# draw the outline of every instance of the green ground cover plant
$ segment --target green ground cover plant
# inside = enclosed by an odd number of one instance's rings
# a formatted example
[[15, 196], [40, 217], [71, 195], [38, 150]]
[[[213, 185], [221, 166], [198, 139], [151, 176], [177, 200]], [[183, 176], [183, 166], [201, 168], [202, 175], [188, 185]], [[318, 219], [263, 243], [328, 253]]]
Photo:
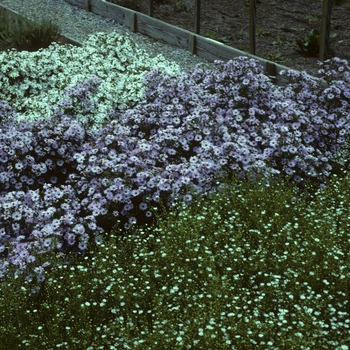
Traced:
[[[192, 206], [187, 207], [180, 203], [175, 204], [170, 212], [159, 213], [158, 226], [140, 229], [137, 236], [121, 237], [117, 228], [88, 257], [72, 256], [72, 264], [62, 264], [50, 271], [38, 294], [33, 297], [27, 295], [36, 284], [28, 281], [22, 276], [3, 285], [1, 297], [3, 314], [0, 327], [3, 349], [16, 345], [34, 349], [44, 346], [48, 349], [78, 347], [82, 349], [122, 348], [139, 349], [172, 348], [219, 349], [280, 349], [293, 348], [346, 349], [349, 342], [349, 209], [346, 204], [349, 199], [348, 174], [343, 178], [333, 177], [327, 189], [315, 194], [311, 201], [304, 200], [287, 181], [275, 182], [266, 187], [263, 181], [246, 182], [237, 180], [229, 181], [224, 191], [212, 195], [211, 200], [198, 198]], [[59, 257], [52, 255], [52, 261], [58, 261]]]
[[[292, 83], [284, 88], [274, 87], [256, 61], [243, 58], [217, 64], [217, 71], [205, 71], [199, 66], [187, 73], [159, 56], [152, 59], [126, 36], [99, 33], [90, 37], [82, 48], [52, 46], [39, 52], [0, 52], [0, 77], [3, 88], [0, 98], [0, 255], [1, 278], [0, 285], [0, 349], [18, 348], [39, 349], [73, 348], [86, 349], [348, 349], [350, 342], [349, 289], [350, 265], [348, 137], [349, 128], [350, 69], [346, 62], [336, 59], [321, 64], [319, 79], [293, 72], [286, 73]], [[35, 69], [40, 61], [42, 71]]]

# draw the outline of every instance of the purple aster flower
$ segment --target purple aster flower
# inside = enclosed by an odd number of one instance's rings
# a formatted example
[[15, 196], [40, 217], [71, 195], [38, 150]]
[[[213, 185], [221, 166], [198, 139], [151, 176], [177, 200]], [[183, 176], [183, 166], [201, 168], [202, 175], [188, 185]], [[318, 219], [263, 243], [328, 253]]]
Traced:
[[78, 247], [81, 251], [82, 249], [82, 251], [87, 249], [87, 244], [83, 242], [79, 242]]
[[39, 274], [37, 277], [37, 281], [41, 283], [44, 281], [45, 281], [45, 276], [43, 274]]
[[146, 210], [148, 206], [147, 205], [147, 204], [142, 202], [142, 203], [139, 204], [139, 208], [144, 211], [145, 210]]
[[135, 217], [130, 217], [129, 220], [130, 225], [136, 224], [137, 221]]
[[15, 212], [12, 214], [12, 218], [17, 221], [20, 220], [21, 220], [22, 216], [23, 215], [19, 212]]
[[50, 238], [46, 238], [45, 240], [44, 238], [43, 245], [45, 247], [50, 247], [52, 242], [52, 239]]

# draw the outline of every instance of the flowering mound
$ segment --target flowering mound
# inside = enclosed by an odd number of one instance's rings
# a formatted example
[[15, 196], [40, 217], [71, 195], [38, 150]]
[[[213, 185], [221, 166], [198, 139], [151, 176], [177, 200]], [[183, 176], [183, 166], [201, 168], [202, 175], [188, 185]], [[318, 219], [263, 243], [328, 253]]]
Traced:
[[283, 88], [274, 86], [256, 61], [240, 57], [227, 63], [217, 62], [218, 71], [204, 71], [198, 66], [193, 70], [178, 77], [163, 74], [155, 69], [144, 77], [145, 101], [129, 109], [109, 111], [109, 117], [114, 119], [98, 129], [94, 128], [94, 115], [92, 108], [102, 80], [95, 77], [66, 90], [67, 97], [51, 107], [51, 117], [34, 121], [15, 121], [16, 113], [3, 100], [0, 105], [0, 184], [1, 188], [0, 217], [3, 224], [0, 230], [1, 271], [5, 271], [9, 263], [22, 270], [29, 269], [36, 256], [54, 249], [65, 252], [71, 250], [86, 251], [89, 241], [100, 240], [100, 235], [109, 231], [118, 220], [127, 229], [136, 224], [151, 222], [153, 209], [162, 200], [169, 206], [177, 199], [190, 204], [193, 192], [205, 194], [221, 185], [216, 182], [224, 175], [245, 177], [247, 173], [262, 172], [266, 175], [291, 175], [296, 182], [302, 185], [308, 178], [312, 178], [319, 184], [331, 173], [334, 154], [339, 150], [349, 132], [349, 70], [345, 62], [337, 60], [326, 62], [326, 68], [332, 66], [331, 75], [327, 73], [318, 78], [312, 78], [304, 74], [288, 73], [292, 83]]
[[[71, 88], [77, 84], [88, 79], [93, 75], [99, 78], [101, 82], [101, 89], [94, 96], [94, 103], [91, 107], [91, 111], [94, 115], [94, 123], [98, 126], [104, 123], [106, 116], [105, 111], [112, 108], [128, 108], [136, 104], [143, 98], [144, 88], [142, 81], [143, 76], [155, 66], [168, 73], [175, 74], [180, 73], [180, 68], [176, 63], [167, 61], [162, 55], [150, 57], [145, 50], [132, 40], [130, 36], [115, 31], [110, 33], [97, 33], [88, 37], [83, 44], [83, 48], [70, 45], [61, 45], [54, 43], [47, 49], [34, 52], [18, 52], [14, 50], [0, 52], [0, 100], [5, 100], [19, 113], [20, 117], [29, 120], [33, 120], [50, 115], [50, 106], [61, 101], [65, 89]], [[77, 117], [84, 119], [78, 112]]]

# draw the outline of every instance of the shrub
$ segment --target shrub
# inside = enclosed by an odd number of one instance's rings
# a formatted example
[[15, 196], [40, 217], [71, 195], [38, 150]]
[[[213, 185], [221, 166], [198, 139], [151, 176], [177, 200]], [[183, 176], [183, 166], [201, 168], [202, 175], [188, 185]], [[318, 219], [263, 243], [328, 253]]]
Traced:
[[[16, 68], [20, 55], [0, 67], [5, 74], [4, 96], [0, 104], [0, 218], [0, 273], [3, 280], [0, 298], [3, 305], [8, 294], [11, 325], [0, 327], [9, 343], [18, 341], [31, 347], [72, 345], [79, 342], [84, 345], [139, 347], [154, 343], [163, 348], [181, 346], [207, 348], [240, 346], [244, 348], [275, 345], [320, 347], [326, 337], [329, 346], [341, 346], [347, 341], [348, 315], [348, 248], [347, 173], [345, 167], [334, 173], [337, 157], [349, 138], [349, 66], [338, 59], [325, 62], [318, 78], [291, 72], [287, 73], [291, 83], [285, 87], [275, 88], [256, 61], [244, 58], [217, 63], [217, 71], [203, 71], [200, 66], [177, 77], [159, 70], [149, 71], [150, 61], [141, 66], [132, 59], [139, 52], [130, 50], [128, 38], [98, 34], [91, 41], [89, 52], [91, 61], [96, 63], [106, 48], [117, 75], [126, 72], [123, 81], [136, 83], [126, 93], [134, 91], [134, 98], [118, 100], [122, 87], [106, 89], [107, 69], [97, 72], [92, 65], [88, 78], [78, 74], [71, 77], [70, 84], [63, 77], [52, 82], [34, 74], [34, 68], [26, 61]], [[23, 88], [26, 64], [33, 89], [39, 81], [57, 87], [48, 115], [28, 119], [12, 106], [17, 82]], [[28, 297], [15, 306], [15, 295]], [[113, 40], [125, 44], [117, 51]], [[331, 175], [336, 183], [326, 184]], [[66, 96], [58, 96], [59, 86]], [[26, 333], [13, 332], [18, 327]]]
[[59, 40], [61, 29], [50, 20], [43, 18], [41, 20], [31, 21], [21, 16], [17, 18], [11, 18], [3, 12], [0, 12], [0, 19], [1, 23], [0, 32], [0, 50], [14, 49], [18, 51], [28, 51], [32, 52], [41, 49], [47, 48], [55, 41]]
[[[189, 73], [184, 73], [180, 79], [172, 77], [159, 78], [155, 72], [148, 74], [145, 81], [149, 89], [146, 93], [148, 101], [123, 114], [120, 119], [131, 127], [135, 136], [138, 132], [144, 137], [156, 140], [159, 133], [182, 133], [185, 137], [179, 137], [177, 142], [168, 141], [180, 157], [189, 158], [194, 155], [202, 161], [207, 162], [218, 157], [223, 169], [230, 171], [230, 169], [249, 170], [259, 167], [268, 171], [267, 162], [271, 163], [270, 171], [294, 176], [294, 180], [303, 183], [307, 177], [322, 178], [321, 174], [328, 175], [331, 168], [332, 156], [344, 143], [349, 127], [348, 86], [343, 84], [341, 94], [334, 95], [334, 99], [324, 101], [324, 95], [331, 97], [329, 91], [336, 88], [337, 83], [331, 84], [325, 89], [321, 83], [321, 78], [315, 80], [303, 73], [296, 77], [297, 82], [285, 88], [276, 88], [263, 73], [262, 67], [253, 60], [241, 58], [226, 63], [217, 62], [218, 72], [196, 69]], [[318, 106], [309, 99], [307, 104], [297, 91], [299, 83], [304, 90], [311, 89], [307, 96], [313, 93], [313, 98], [320, 102]], [[311, 102], [313, 110], [308, 109]]]

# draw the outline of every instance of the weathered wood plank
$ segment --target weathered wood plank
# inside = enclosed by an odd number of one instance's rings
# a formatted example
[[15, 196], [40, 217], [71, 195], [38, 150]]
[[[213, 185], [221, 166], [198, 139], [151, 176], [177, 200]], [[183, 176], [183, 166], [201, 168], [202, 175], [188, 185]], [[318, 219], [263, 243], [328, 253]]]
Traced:
[[179, 47], [183, 49], [188, 49], [189, 45], [189, 31], [183, 29], [154, 18], [148, 16], [144, 14], [137, 13], [137, 31], [142, 34], [150, 37], [155, 39], [164, 41], [169, 44]]
[[153, 17], [153, 0], [149, 0], [148, 13], [149, 16], [152, 17]]
[[130, 14], [130, 30], [133, 32], [137, 32], [137, 17], [135, 12], [134, 12]]
[[249, 51], [250, 53], [255, 55], [256, 53], [256, 0], [250, 0], [249, 19]]
[[189, 35], [189, 39], [188, 52], [189, 50], [192, 54], [196, 54], [196, 35], [193, 35], [191, 32]]
[[209, 61], [222, 60], [226, 61], [235, 57], [244, 56], [252, 56], [245, 52], [225, 45], [212, 39], [200, 36], [196, 36], [196, 54], [200, 57], [208, 60]]
[[200, 10], [201, 6], [200, 0], [194, 0], [195, 2], [195, 23], [194, 30], [196, 34], [200, 34]]
[[129, 29], [131, 26], [131, 19], [132, 15], [135, 11], [125, 8], [121, 6], [110, 3], [103, 0], [90, 0], [90, 7], [92, 12], [103, 17], [109, 18], [114, 20], [118, 23], [127, 26]]
[[283, 76], [279, 76], [279, 72], [283, 70], [291, 70], [291, 68], [272, 62], [262, 58], [228, 46], [214, 40], [200, 36], [196, 36], [196, 55], [209, 61], [213, 61], [218, 60], [227, 61], [236, 57], [243, 56], [249, 57], [258, 60], [263, 66], [267, 75], [277, 75], [274, 82], [278, 85], [284, 85], [287, 83], [287, 79]]
[[322, 61], [322, 62], [328, 58], [329, 48], [329, 41], [331, 25], [330, 26], [331, 18], [332, 4], [332, 0], [323, 0], [322, 5], [322, 15], [321, 30], [320, 41], [319, 60]]
[[65, 0], [65, 1], [74, 6], [76, 6], [87, 11], [89, 11], [89, 0]]

